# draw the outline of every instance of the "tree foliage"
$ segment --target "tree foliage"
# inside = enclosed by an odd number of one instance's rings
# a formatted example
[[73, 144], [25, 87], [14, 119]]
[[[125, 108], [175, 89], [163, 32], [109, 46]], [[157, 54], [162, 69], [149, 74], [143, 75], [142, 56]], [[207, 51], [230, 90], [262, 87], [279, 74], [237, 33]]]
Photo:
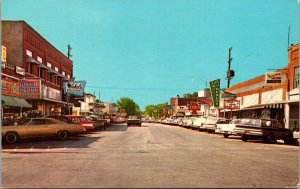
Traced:
[[195, 98], [195, 100], [198, 96], [198, 92], [193, 92], [195, 93], [187, 93], [183, 95], [183, 98]]
[[127, 97], [123, 97], [119, 99], [116, 104], [117, 104], [117, 106], [120, 110], [123, 109], [127, 114], [128, 115], [140, 115], [141, 113], [139, 106], [131, 99]]
[[159, 118], [163, 117], [164, 113], [164, 109], [168, 107], [168, 103], [161, 103], [163, 104], [151, 105], [147, 105], [145, 108], [144, 115], [151, 117]]

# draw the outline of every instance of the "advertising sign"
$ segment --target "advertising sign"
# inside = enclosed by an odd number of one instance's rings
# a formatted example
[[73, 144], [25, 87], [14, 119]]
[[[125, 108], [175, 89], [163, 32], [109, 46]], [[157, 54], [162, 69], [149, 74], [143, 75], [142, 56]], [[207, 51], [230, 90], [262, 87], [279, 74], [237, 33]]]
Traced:
[[233, 99], [236, 98], [236, 94], [234, 94], [224, 91], [225, 92], [221, 93], [221, 98], [229, 99]]
[[216, 79], [218, 80], [214, 80], [209, 82], [210, 86], [210, 90], [213, 102], [214, 107], [219, 107], [220, 90], [220, 79]]
[[16, 73], [21, 75], [25, 76], [25, 69], [22, 68], [18, 66], [16, 66], [15, 69], [16, 69]]
[[267, 84], [277, 83], [281, 83], [281, 73], [279, 72], [267, 72], [265, 76], [265, 80]]
[[32, 99], [40, 99], [41, 95], [41, 80], [37, 79], [24, 79], [19, 81], [19, 93], [21, 98]]
[[199, 103], [191, 101], [189, 106], [189, 110], [190, 110], [194, 113], [196, 113], [196, 111], [200, 110], [201, 106], [197, 104]]
[[230, 110], [235, 109], [240, 109], [240, 101], [238, 100], [224, 100], [224, 109], [232, 109]]
[[64, 82], [64, 93], [66, 94], [70, 94], [78, 96], [82, 96], [84, 95], [84, 91], [86, 83], [86, 81], [71, 81], [69, 82]]
[[16, 96], [18, 97], [19, 95], [19, 84], [18, 82], [3, 80], [2, 78], [2, 81], [1, 86], [2, 94]]
[[2, 45], [2, 53], [1, 60], [2, 62], [6, 62], [6, 47]]

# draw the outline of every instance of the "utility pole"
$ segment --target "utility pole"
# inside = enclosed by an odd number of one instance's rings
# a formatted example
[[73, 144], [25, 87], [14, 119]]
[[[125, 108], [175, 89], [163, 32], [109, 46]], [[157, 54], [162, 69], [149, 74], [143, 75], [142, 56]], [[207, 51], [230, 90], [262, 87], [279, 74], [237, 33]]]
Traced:
[[227, 87], [228, 89], [230, 85], [230, 81], [231, 79], [234, 75], [234, 71], [233, 70], [232, 71], [230, 67], [231, 65], [231, 60], [232, 62], [231, 53], [232, 47], [230, 47], [229, 50], [229, 56], [228, 65], [227, 78], [226, 76], [227, 80]]
[[71, 47], [69, 43], [68, 46], [68, 52], [67, 55], [69, 60], [71, 56], [72, 57], [71, 53], [70, 55], [71, 51]]

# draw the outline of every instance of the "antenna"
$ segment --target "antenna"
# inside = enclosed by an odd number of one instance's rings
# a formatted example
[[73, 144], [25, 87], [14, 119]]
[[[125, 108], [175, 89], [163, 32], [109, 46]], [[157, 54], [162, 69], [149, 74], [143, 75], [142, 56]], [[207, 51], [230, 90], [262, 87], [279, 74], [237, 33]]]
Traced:
[[69, 53], [71, 53], [71, 49], [72, 49], [69, 43], [68, 46], [68, 52], [67, 55], [69, 60], [71, 56], [72, 57], [73, 56]]

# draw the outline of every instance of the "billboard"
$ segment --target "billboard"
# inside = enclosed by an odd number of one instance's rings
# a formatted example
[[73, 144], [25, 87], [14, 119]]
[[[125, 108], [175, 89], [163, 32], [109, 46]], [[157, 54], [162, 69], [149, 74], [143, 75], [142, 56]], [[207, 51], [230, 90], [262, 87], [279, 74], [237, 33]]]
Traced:
[[219, 107], [220, 90], [220, 79], [216, 79], [218, 80], [214, 80], [209, 82], [210, 86], [210, 90], [213, 102], [214, 107]]
[[2, 94], [7, 95], [17, 96], [18, 98], [19, 94], [19, 82], [4, 80], [3, 78], [2, 81], [1, 86]]
[[24, 79], [19, 81], [19, 95], [21, 98], [32, 99], [40, 99], [41, 97], [41, 80], [37, 79]]
[[238, 100], [224, 100], [224, 109], [232, 109], [230, 110], [235, 109], [240, 109], [240, 101]]
[[64, 91], [64, 93], [67, 94], [71, 94], [77, 96], [82, 96], [84, 95], [84, 91], [86, 83], [86, 81], [72, 81], [68, 82], [64, 82], [64, 87], [63, 85]]

